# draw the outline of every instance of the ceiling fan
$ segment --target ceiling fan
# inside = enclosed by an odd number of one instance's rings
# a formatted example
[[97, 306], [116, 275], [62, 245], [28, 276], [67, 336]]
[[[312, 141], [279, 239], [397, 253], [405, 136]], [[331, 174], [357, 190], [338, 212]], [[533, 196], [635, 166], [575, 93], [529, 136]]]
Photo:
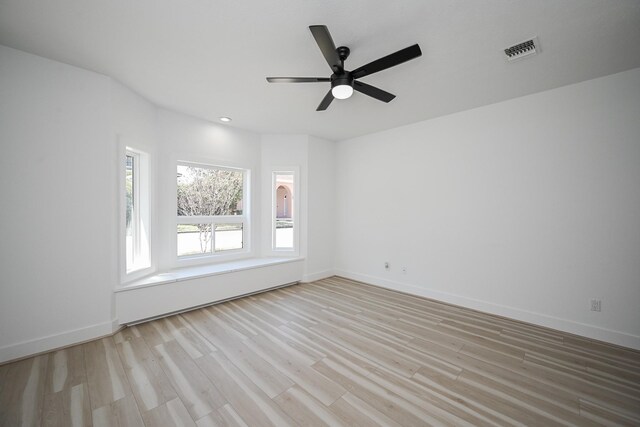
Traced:
[[267, 81], [271, 83], [302, 83], [331, 82], [331, 88], [315, 111], [322, 111], [326, 110], [334, 98], [341, 99], [349, 98], [355, 90], [379, 100], [387, 103], [394, 99], [395, 95], [359, 81], [363, 77], [387, 69], [418, 57], [422, 54], [419, 45], [415, 44], [350, 71], [345, 70], [344, 63], [350, 53], [350, 49], [345, 46], [336, 47], [327, 27], [323, 25], [314, 25], [309, 28], [333, 73], [330, 77], [266, 77]]

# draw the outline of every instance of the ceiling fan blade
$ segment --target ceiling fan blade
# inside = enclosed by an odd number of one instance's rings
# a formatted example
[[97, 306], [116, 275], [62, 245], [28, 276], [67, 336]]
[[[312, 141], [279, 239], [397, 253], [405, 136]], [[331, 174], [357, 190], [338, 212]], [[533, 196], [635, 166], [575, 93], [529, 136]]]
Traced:
[[266, 80], [271, 83], [303, 83], [324, 82], [330, 82], [331, 80], [330, 78], [318, 77], [267, 77]]
[[413, 59], [422, 55], [421, 49], [418, 44], [406, 48], [369, 63], [354, 70], [352, 72], [353, 77], [357, 79], [392, 67]]
[[388, 103], [396, 97], [392, 94], [375, 87], [358, 81], [354, 81], [354, 89], [364, 94], [372, 97], [383, 102]]
[[333, 101], [334, 97], [331, 90], [329, 90], [317, 108], [316, 111], [322, 111], [326, 110], [331, 103]]
[[336, 47], [334, 43], [327, 27], [323, 25], [313, 25], [309, 27], [321, 51], [332, 71], [336, 71], [335, 67], [342, 68], [342, 64], [336, 51]]

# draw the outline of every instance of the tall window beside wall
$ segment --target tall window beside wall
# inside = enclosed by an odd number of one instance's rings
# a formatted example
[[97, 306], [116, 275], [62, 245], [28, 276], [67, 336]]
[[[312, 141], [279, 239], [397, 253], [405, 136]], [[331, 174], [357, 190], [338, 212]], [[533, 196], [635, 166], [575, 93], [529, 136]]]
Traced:
[[125, 198], [124, 202], [125, 208], [125, 240], [124, 244], [125, 252], [125, 275], [150, 267], [149, 238], [149, 210], [148, 165], [147, 155], [141, 152], [126, 148], [124, 163], [125, 171]]
[[247, 252], [248, 226], [245, 198], [247, 192], [248, 170], [208, 165], [179, 162], [177, 166], [177, 256], [181, 258], [202, 257]]
[[297, 169], [293, 170], [272, 171], [272, 194], [273, 206], [272, 239], [272, 250], [280, 252], [288, 252], [292, 253], [297, 251], [298, 229], [297, 219], [299, 207], [297, 193]]

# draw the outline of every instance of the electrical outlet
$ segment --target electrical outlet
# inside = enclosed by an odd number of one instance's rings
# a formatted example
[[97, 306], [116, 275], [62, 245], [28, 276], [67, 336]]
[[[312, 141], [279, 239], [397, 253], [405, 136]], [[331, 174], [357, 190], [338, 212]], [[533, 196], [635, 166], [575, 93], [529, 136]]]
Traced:
[[602, 301], [599, 299], [591, 299], [590, 302], [590, 310], [593, 311], [597, 312], [601, 312], [601, 305]]
[[384, 268], [387, 270], [391, 269], [390, 268], [389, 262], [385, 262], [384, 264]]

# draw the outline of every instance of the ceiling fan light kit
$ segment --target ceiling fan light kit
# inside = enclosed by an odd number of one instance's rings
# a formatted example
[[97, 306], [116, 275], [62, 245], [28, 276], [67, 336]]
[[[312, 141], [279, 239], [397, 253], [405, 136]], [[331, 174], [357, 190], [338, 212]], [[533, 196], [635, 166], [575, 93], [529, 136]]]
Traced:
[[340, 77], [332, 78], [331, 85], [331, 92], [334, 97], [338, 99], [346, 99], [350, 97], [353, 93], [353, 79], [349, 73], [345, 73], [345, 75]]
[[317, 77], [267, 77], [267, 81], [271, 83], [302, 83], [331, 82], [331, 88], [319, 105], [316, 110], [325, 111], [334, 99], [346, 99], [352, 96], [354, 90], [386, 103], [394, 99], [395, 95], [359, 81], [358, 79], [389, 68], [418, 57], [422, 54], [418, 43], [362, 66], [352, 71], [345, 70], [344, 63], [350, 53], [350, 49], [344, 45], [336, 48], [326, 25], [314, 25], [309, 28], [333, 73], [329, 78]]

